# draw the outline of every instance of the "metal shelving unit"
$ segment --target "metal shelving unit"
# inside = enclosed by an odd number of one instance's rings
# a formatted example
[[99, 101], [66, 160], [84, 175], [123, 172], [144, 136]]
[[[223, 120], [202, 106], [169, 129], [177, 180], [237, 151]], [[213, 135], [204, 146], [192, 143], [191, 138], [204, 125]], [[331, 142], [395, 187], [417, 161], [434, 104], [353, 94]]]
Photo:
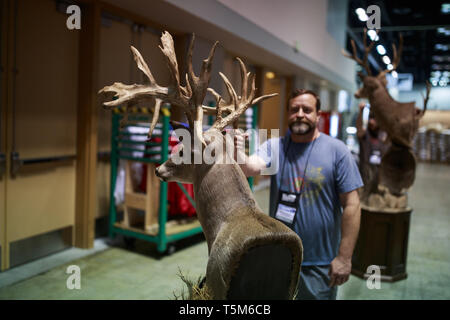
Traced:
[[[117, 207], [115, 203], [114, 189], [116, 185], [119, 161], [121, 159], [145, 163], [157, 163], [161, 164], [168, 159], [169, 151], [169, 136], [170, 124], [169, 126], [170, 112], [166, 107], [161, 109], [160, 121], [155, 129], [161, 132], [152, 136], [161, 138], [161, 143], [141, 141], [134, 141], [130, 139], [130, 133], [125, 131], [126, 126], [121, 129], [120, 122], [123, 117], [123, 109], [118, 108], [113, 111], [112, 120], [111, 159], [111, 169], [109, 223], [109, 236], [113, 237], [118, 234], [133, 238], [149, 241], [157, 244], [157, 250], [161, 253], [166, 251], [169, 243], [203, 232], [197, 219], [191, 222], [182, 225], [172, 224], [168, 223], [168, 204], [167, 197], [168, 187], [167, 182], [160, 181], [160, 187], [158, 217], [158, 223], [152, 230], [148, 230], [126, 226], [117, 221]], [[134, 108], [135, 113], [128, 115], [128, 122], [149, 123], [151, 114], [149, 110], [141, 108]], [[178, 184], [184, 193], [195, 207], [195, 204], [185, 189], [182, 184]], [[142, 150], [138, 147], [154, 147], [159, 151]], [[133, 156], [132, 154], [138, 152], [145, 156]], [[134, 125], [134, 126], [150, 127], [142, 124]], [[148, 135], [143, 133], [141, 135]]]
[[[165, 253], [170, 243], [203, 232], [198, 219], [193, 219], [189, 222], [181, 225], [168, 221], [168, 183], [160, 180], [158, 219], [158, 224], [150, 230], [127, 226], [117, 220], [118, 210], [116, 205], [114, 192], [116, 184], [120, 159], [145, 163], [154, 163], [163, 164], [168, 158], [169, 153], [170, 113], [169, 108], [161, 108], [159, 120], [152, 138], [161, 138], [161, 142], [135, 141], [131, 140], [131, 135], [138, 135], [147, 136], [147, 133], [131, 133], [126, 131], [128, 124], [120, 129], [120, 122], [124, 116], [124, 108], [116, 108], [112, 114], [111, 156], [109, 226], [109, 237], [114, 237], [118, 234], [128, 237], [156, 243], [158, 252]], [[149, 128], [152, 111], [146, 108], [133, 108], [128, 111], [127, 123], [132, 123], [131, 126]], [[251, 127], [255, 129], [257, 121], [257, 106], [254, 106], [251, 116]], [[195, 208], [195, 203], [182, 184], [178, 182], [178, 185], [191, 203]], [[240, 120], [240, 127], [247, 127], [249, 116], [244, 114]], [[253, 138], [249, 146], [250, 153], [255, 149]], [[253, 178], [248, 178], [249, 184], [253, 190]], [[158, 150], [146, 150], [146, 147], [151, 147]], [[136, 153], [141, 154], [136, 157]], [[208, 122], [212, 121], [211, 117]]]

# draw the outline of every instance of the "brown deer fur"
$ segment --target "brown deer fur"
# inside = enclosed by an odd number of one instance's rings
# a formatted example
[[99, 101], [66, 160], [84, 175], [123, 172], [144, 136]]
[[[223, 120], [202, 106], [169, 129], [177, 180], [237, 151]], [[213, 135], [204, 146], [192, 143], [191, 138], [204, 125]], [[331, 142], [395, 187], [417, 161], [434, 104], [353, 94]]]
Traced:
[[372, 76], [370, 68], [368, 64], [368, 55], [374, 44], [374, 41], [367, 45], [366, 41], [367, 39], [366, 30], [364, 30], [364, 55], [363, 59], [357, 58], [356, 47], [354, 40], [351, 41], [353, 51], [351, 55], [342, 50], [345, 56], [354, 60], [366, 70], [368, 75], [358, 74], [362, 81], [363, 85], [355, 94], [355, 98], [367, 98], [369, 101], [376, 120], [382, 130], [386, 131], [391, 145], [381, 161], [379, 181], [380, 185], [385, 185], [392, 194], [402, 196], [403, 192], [413, 184], [415, 176], [415, 159], [411, 149], [411, 142], [418, 129], [419, 121], [425, 113], [431, 86], [427, 82], [427, 91], [423, 111], [416, 107], [414, 102], [402, 103], [395, 101], [390, 95], [386, 87], [387, 82], [385, 74], [393, 71], [399, 66], [403, 44], [403, 39], [400, 34], [400, 43], [398, 53], [395, 45], [393, 43], [393, 51], [394, 55], [392, 60], [393, 68], [390, 70], [383, 70], [376, 76]]
[[[157, 168], [155, 174], [164, 181], [174, 181], [193, 183], [198, 218], [202, 226], [207, 243], [209, 256], [206, 274], [206, 290], [213, 299], [292, 299], [298, 284], [303, 250], [300, 238], [287, 226], [263, 213], [257, 205], [244, 174], [233, 158], [227, 151], [218, 153], [218, 162], [210, 164], [203, 162], [199, 164], [175, 164], [174, 157], [189, 149], [184, 145], [188, 141], [183, 141], [167, 161]], [[209, 146], [217, 147], [217, 150], [226, 150], [226, 139], [220, 139], [223, 130], [227, 125], [234, 124], [241, 114], [250, 106], [275, 95], [274, 94], [255, 98], [255, 77], [247, 72], [243, 62], [239, 59], [241, 70], [241, 95], [237, 95], [227, 78], [220, 74], [226, 85], [231, 101], [227, 102], [216, 92], [208, 87], [209, 83], [212, 58], [217, 42], [213, 47], [208, 58], [204, 60], [200, 76], [193, 74], [192, 62], [193, 38], [189, 47], [188, 60], [188, 70], [185, 87], [180, 84], [172, 37], [166, 31], [161, 38], [161, 49], [167, 60], [172, 80], [168, 87], [162, 87], [157, 84], [144, 60], [136, 49], [131, 48], [138, 66], [149, 78], [150, 85], [126, 85], [116, 83], [101, 90], [101, 94], [113, 93], [119, 99], [103, 103], [106, 108], [135, 102], [153, 97], [181, 108], [186, 114], [189, 124], [189, 131], [199, 143], [201, 151], [191, 147], [191, 158]], [[215, 114], [216, 119], [212, 127], [206, 132], [201, 132], [203, 113]], [[206, 107], [202, 105], [207, 89], [213, 94], [217, 101], [217, 108]], [[149, 137], [159, 114], [155, 112], [149, 135]]]

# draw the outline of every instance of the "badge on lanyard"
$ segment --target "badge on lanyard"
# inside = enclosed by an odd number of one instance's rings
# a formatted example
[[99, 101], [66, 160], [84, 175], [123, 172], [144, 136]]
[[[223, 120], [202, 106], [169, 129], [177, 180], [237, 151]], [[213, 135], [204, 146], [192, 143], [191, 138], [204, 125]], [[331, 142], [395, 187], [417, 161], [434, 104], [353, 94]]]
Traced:
[[373, 150], [371, 155], [369, 159], [369, 163], [375, 165], [380, 165], [381, 161], [381, 154], [380, 150]]
[[277, 211], [276, 210], [275, 218], [284, 222], [290, 225], [293, 223], [295, 216], [297, 211], [298, 205], [299, 194], [292, 193], [280, 191], [279, 195]]
[[[300, 193], [294, 193], [283, 191], [281, 190], [282, 186], [280, 185], [280, 189], [278, 197], [277, 208], [275, 215], [275, 218], [285, 223], [289, 226], [293, 225], [299, 206], [299, 202], [304, 183], [310, 155], [315, 142], [317, 138], [313, 142], [311, 147], [307, 158], [304, 172], [302, 182], [300, 189]], [[289, 150], [290, 141], [289, 139], [287, 148], [285, 151], [285, 156], [282, 169], [281, 174], [280, 184], [282, 183], [284, 174], [284, 170], [286, 159], [288, 155], [287, 151]]]

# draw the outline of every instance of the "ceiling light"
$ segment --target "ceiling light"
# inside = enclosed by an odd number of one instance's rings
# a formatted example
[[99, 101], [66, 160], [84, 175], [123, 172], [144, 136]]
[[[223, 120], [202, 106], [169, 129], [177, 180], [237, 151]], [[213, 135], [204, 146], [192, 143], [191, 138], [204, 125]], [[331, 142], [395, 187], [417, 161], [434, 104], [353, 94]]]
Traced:
[[437, 86], [438, 82], [436, 79], [432, 79], [431, 82], [433, 86]]
[[376, 49], [379, 54], [382, 55], [386, 54], [386, 51], [383, 45], [379, 44], [381, 45], [377, 45]]
[[359, 20], [364, 22], [368, 20], [368, 17], [364, 9], [363, 8], [359, 8], [355, 10], [355, 11], [358, 16]]
[[437, 64], [432, 64], [431, 67], [432, 70], [441, 70], [442, 69], [441, 65]]
[[435, 49], [437, 50], [448, 51], [449, 49], [449, 45], [439, 44], [435, 44]]
[[398, 78], [398, 75], [396, 71], [395, 70], [391, 72], [392, 77], [397, 78]]
[[439, 27], [437, 30], [438, 34], [443, 34], [447, 36], [449, 36], [450, 34], [450, 29], [443, 27]]
[[355, 11], [358, 16], [366, 14], [365, 10], [362, 8], [357, 8]]
[[431, 72], [431, 75], [434, 77], [440, 77], [441, 76], [441, 72], [439, 71], [435, 71]]
[[393, 69], [393, 65], [392, 64], [388, 64], [387, 67], [388, 70], [392, 70]]
[[265, 74], [267, 79], [274, 79], [275, 77], [275, 76], [274, 72], [268, 71], [270, 72], [266, 72], [266, 74]]
[[389, 57], [385, 55], [385, 56], [382, 57], [383, 62], [388, 65], [392, 62], [391, 61]]
[[439, 82], [439, 86], [443, 87], [447, 85], [447, 82], [443, 80], [440, 80]]
[[373, 41], [378, 41], [379, 39], [379, 38], [376, 31], [372, 29], [371, 29], [367, 31], [367, 33], [369, 36], [369, 38]]

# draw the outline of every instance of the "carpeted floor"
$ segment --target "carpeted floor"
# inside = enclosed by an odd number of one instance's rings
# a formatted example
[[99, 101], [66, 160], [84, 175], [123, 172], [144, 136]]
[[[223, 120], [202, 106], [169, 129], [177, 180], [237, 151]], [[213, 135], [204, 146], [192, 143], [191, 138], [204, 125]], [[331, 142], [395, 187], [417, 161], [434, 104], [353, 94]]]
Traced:
[[[207, 261], [207, 248], [204, 238], [201, 235], [178, 242], [175, 254], [159, 257], [153, 244], [138, 240], [134, 248], [130, 249], [125, 248], [120, 241], [103, 241], [100, 248], [83, 257], [79, 255], [79, 249], [70, 249], [30, 264], [14, 268], [0, 274], [0, 299], [173, 299], [175, 293], [179, 294], [184, 286], [178, 274], [180, 269], [189, 278], [195, 280], [200, 276], [204, 275]], [[425, 164], [419, 164], [415, 184], [410, 192], [409, 199], [410, 206], [414, 209], [411, 220], [407, 267], [408, 279], [393, 283], [381, 283], [381, 289], [367, 289], [366, 281], [354, 276], [338, 290], [338, 299], [450, 299], [450, 198], [447, 193], [450, 182], [450, 166]], [[81, 275], [81, 289], [68, 290], [66, 283], [69, 276], [66, 272], [68, 265], [76, 265], [80, 267]], [[267, 212], [270, 191], [266, 188], [255, 193], [256, 198], [261, 207]], [[71, 260], [71, 252], [75, 252]], [[60, 258], [63, 254], [65, 262]], [[51, 266], [46, 270], [45, 265]]]

